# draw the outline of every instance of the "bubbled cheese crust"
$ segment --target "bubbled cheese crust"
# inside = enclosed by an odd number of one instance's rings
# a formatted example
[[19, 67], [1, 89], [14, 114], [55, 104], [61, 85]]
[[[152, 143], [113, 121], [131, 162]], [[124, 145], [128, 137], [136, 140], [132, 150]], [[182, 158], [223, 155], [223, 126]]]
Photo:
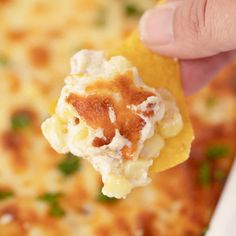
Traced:
[[[178, 109], [173, 98], [169, 92], [163, 89], [159, 91], [145, 85], [139, 76], [137, 69], [130, 64], [124, 57], [119, 56], [111, 57], [108, 61], [105, 57], [104, 53], [100, 51], [82, 50], [75, 55], [71, 60], [71, 70], [70, 74], [66, 79], [57, 105], [55, 114], [42, 124], [42, 129], [45, 136], [57, 152], [62, 153], [70, 152], [77, 156], [84, 158], [91, 162], [95, 169], [101, 173], [104, 184], [103, 193], [111, 197], [124, 198], [134, 187], [146, 185], [150, 180], [147, 173], [149, 168], [153, 162], [153, 158], [158, 156], [161, 150], [164, 146], [164, 138], [174, 137], [182, 128], [182, 119]], [[153, 136], [156, 126], [160, 126], [160, 132], [163, 138], [156, 134]]]

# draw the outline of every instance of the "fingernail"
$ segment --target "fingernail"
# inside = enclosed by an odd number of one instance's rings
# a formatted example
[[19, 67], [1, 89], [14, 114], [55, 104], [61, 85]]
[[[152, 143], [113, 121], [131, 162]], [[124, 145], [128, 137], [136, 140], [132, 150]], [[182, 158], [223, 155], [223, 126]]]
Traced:
[[142, 16], [139, 29], [140, 29], [140, 35], [142, 40], [146, 43], [151, 45], [155, 44], [156, 45], [163, 45], [171, 43], [174, 39], [174, 34], [173, 23], [174, 13], [177, 5], [174, 3], [170, 3], [168, 4], [162, 5], [153, 9], [149, 10]]

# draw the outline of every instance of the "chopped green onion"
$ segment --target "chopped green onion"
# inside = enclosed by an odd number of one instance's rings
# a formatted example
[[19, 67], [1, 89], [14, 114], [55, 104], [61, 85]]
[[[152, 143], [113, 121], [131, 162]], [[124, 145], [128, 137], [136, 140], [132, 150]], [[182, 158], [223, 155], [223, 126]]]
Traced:
[[0, 55], [0, 65], [3, 66], [9, 65], [8, 64], [8, 60], [6, 56], [2, 55]]
[[54, 203], [53, 205], [52, 203], [49, 211], [49, 215], [55, 217], [61, 217], [65, 215], [65, 211], [62, 209], [58, 203]]
[[38, 199], [45, 202], [49, 204], [50, 208], [49, 211], [49, 215], [55, 217], [61, 217], [65, 215], [65, 211], [61, 208], [59, 202], [59, 198], [63, 196], [63, 194], [61, 193], [46, 193], [42, 195], [38, 198]]
[[107, 18], [107, 8], [103, 6], [101, 7], [100, 8], [97, 13], [97, 15], [94, 22], [95, 26], [100, 27], [104, 26], [106, 24]]
[[7, 199], [8, 198], [13, 196], [14, 195], [13, 192], [9, 191], [1, 191], [0, 189], [0, 201], [3, 200]]
[[129, 17], [131, 16], [140, 17], [138, 16], [142, 15], [142, 11], [139, 9], [138, 8], [138, 7], [132, 4], [126, 4], [124, 7], [124, 11], [125, 15]]
[[205, 161], [200, 165], [199, 171], [199, 175], [198, 176], [200, 184], [204, 186], [208, 186], [210, 182], [210, 176], [211, 168], [209, 162]]
[[57, 203], [59, 198], [63, 196], [63, 194], [61, 193], [46, 193], [42, 195], [39, 197], [39, 200], [41, 200], [50, 204], [54, 204]]
[[206, 102], [207, 107], [211, 108], [212, 107], [217, 103], [217, 98], [212, 96], [208, 96], [210, 97], [207, 97]]
[[226, 176], [225, 172], [224, 172], [221, 170], [217, 170], [214, 172], [214, 176], [215, 180], [220, 181], [221, 181], [225, 180]]
[[11, 123], [12, 129], [16, 130], [25, 128], [30, 125], [32, 121], [30, 117], [26, 114], [19, 114], [21, 113], [13, 115], [11, 119]]
[[102, 191], [100, 191], [97, 197], [97, 199], [99, 202], [108, 203], [113, 203], [117, 201], [118, 199], [112, 197], [112, 198], [107, 196], [102, 193]]
[[209, 229], [209, 226], [206, 226], [203, 230], [202, 232], [203, 236], [205, 236]]
[[58, 168], [62, 174], [63, 173], [66, 176], [70, 175], [74, 173], [79, 170], [80, 166], [80, 161], [79, 157], [75, 156], [71, 153], [68, 153], [63, 161], [59, 163]]
[[207, 150], [207, 156], [210, 158], [214, 159], [218, 159], [223, 157], [229, 154], [230, 152], [230, 150], [228, 146], [222, 145], [213, 145], [215, 146], [210, 146]]

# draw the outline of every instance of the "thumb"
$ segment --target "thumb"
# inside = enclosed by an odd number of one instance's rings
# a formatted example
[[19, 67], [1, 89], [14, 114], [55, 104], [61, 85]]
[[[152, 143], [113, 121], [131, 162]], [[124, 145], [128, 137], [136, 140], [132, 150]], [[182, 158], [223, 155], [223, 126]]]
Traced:
[[236, 5], [235, 0], [179, 0], [170, 2], [147, 11], [143, 16], [140, 22], [140, 32], [141, 38], [146, 46], [152, 50], [161, 54], [186, 59], [200, 58], [214, 55], [223, 52], [236, 49]]

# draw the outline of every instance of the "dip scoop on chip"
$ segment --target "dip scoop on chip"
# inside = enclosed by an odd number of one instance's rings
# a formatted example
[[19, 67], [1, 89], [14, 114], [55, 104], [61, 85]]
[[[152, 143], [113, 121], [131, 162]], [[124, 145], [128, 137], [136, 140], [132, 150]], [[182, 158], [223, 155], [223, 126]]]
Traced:
[[71, 60], [71, 71], [66, 80], [56, 107], [55, 113], [42, 124], [42, 130], [44, 135], [54, 149], [60, 153], [70, 152], [89, 161], [96, 170], [100, 172], [104, 184], [102, 192], [109, 197], [124, 198], [130, 193], [133, 188], [146, 185], [151, 181], [148, 174], [151, 170], [160, 171], [176, 165], [187, 159], [189, 154], [193, 133], [186, 109], [180, 81], [178, 64], [175, 60], [154, 55], [145, 48], [139, 40], [136, 32], [123, 45], [107, 55], [103, 51], [82, 50], [73, 56]]

